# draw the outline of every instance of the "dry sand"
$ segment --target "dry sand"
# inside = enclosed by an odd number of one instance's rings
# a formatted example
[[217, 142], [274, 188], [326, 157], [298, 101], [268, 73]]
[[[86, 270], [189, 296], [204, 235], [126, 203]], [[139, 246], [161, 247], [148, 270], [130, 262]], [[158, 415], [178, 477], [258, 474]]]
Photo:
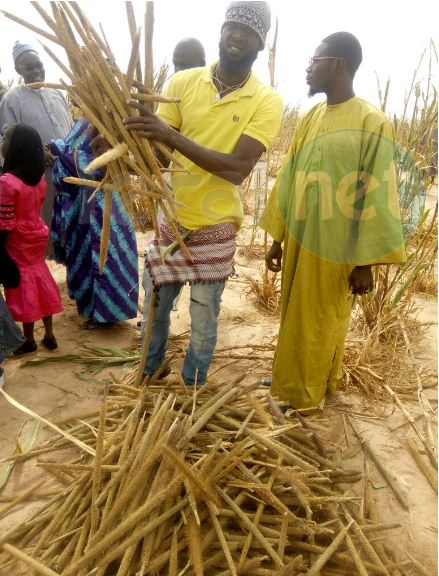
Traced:
[[[387, 537], [402, 558], [406, 549], [422, 561], [433, 574], [437, 569], [437, 498], [405, 447], [404, 439], [409, 427], [403, 426], [392, 432], [393, 428], [404, 421], [399, 411], [390, 403], [377, 404], [372, 400], [344, 395], [340, 399], [330, 402], [323, 415], [327, 420], [325, 425], [330, 431], [329, 435], [341, 448], [346, 466], [362, 470], [364, 459], [362, 451], [355, 448], [357, 444], [351, 434], [348, 449], [341, 421], [341, 411], [349, 410], [363, 415], [354, 422], [376, 449], [384, 466], [399, 480], [409, 503], [409, 512], [403, 509], [373, 464], [369, 461], [369, 476], [374, 486], [374, 493], [383, 521], [399, 521], [403, 527], [388, 533]], [[248, 378], [253, 380], [268, 372], [270, 354], [240, 347], [244, 345], [269, 344], [276, 337], [279, 319], [258, 311], [244, 293], [243, 273], [259, 273], [261, 260], [248, 260], [238, 253], [236, 260], [238, 277], [229, 281], [224, 292], [216, 356], [211, 369], [211, 373], [223, 367], [214, 377], [225, 379], [239, 371], [248, 371]], [[22, 367], [24, 359], [12, 358], [5, 362], [6, 381], [5, 390], [16, 399], [41, 415], [55, 422], [68, 417], [97, 409], [104, 386], [103, 382], [108, 376], [108, 369], [84, 382], [74, 374], [84, 369], [83, 365], [70, 363], [48, 364], [36, 367]], [[65, 270], [61, 265], [51, 264], [51, 270], [61, 289], [65, 310], [55, 318], [54, 325], [59, 347], [53, 354], [58, 356], [78, 352], [85, 341], [127, 349], [135, 347], [139, 338], [135, 320], [122, 323], [109, 329], [81, 330], [74, 303], [68, 300], [65, 283]], [[46, 478], [48, 489], [54, 482], [53, 477], [32, 462], [16, 465], [4, 490], [0, 494], [0, 531], [15, 525], [38, 506], [38, 502], [27, 503], [1, 519], [1, 508], [16, 494], [22, 493], [40, 479]], [[420, 297], [422, 320], [431, 322], [427, 335], [415, 352], [419, 361], [430, 371], [437, 371], [437, 303], [434, 297]], [[10, 457], [16, 446], [16, 436], [27, 417], [0, 397], [0, 458]], [[188, 307], [189, 289], [185, 287], [177, 311], [172, 313], [171, 333], [179, 334], [189, 329]], [[42, 429], [38, 435], [37, 444], [53, 434], [47, 429]], [[39, 345], [38, 352], [27, 357], [38, 358], [50, 354]], [[357, 482], [351, 491], [363, 495], [363, 482]], [[138, 234], [140, 255], [148, 237]], [[250, 359], [237, 360], [229, 355], [249, 355]], [[38, 341], [42, 338], [42, 326], [38, 325], [36, 335]], [[434, 403], [437, 399], [436, 390], [430, 390], [429, 395]], [[230, 352], [218, 352], [227, 347], [233, 347]], [[177, 370], [181, 360], [176, 360], [173, 367]], [[51, 460], [49, 455], [40, 460]], [[139, 257], [139, 269], [143, 266]], [[23, 431], [30, 429], [28, 423]]]

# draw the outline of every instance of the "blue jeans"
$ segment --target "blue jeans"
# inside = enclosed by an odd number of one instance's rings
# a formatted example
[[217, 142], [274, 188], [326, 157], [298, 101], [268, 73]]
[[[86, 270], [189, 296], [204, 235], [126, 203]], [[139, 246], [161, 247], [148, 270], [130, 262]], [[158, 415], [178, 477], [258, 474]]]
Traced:
[[[185, 384], [201, 384], [205, 383], [217, 340], [217, 321], [220, 310], [221, 297], [225, 286], [225, 282], [217, 282], [208, 284], [195, 284], [190, 287], [190, 304], [191, 330], [190, 345], [185, 357], [182, 374]], [[156, 294], [156, 302], [154, 308], [154, 316], [152, 334], [144, 374], [150, 374], [157, 370], [164, 362], [170, 323], [170, 316], [174, 300], [180, 294], [183, 284], [171, 284], [160, 287]], [[148, 311], [153, 285], [148, 269], [145, 267], [143, 278], [143, 286], [145, 290], [145, 296], [143, 312], [143, 330], [146, 325]]]
[[18, 327], [14, 321], [0, 291], [0, 363], [22, 345], [26, 340], [21, 333]]

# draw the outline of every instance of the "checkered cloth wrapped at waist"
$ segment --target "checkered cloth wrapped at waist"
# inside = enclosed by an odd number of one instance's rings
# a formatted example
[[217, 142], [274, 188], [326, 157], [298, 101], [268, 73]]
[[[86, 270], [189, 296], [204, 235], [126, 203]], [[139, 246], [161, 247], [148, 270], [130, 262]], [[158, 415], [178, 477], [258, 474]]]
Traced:
[[192, 284], [225, 281], [234, 273], [233, 259], [236, 248], [236, 228], [234, 224], [229, 222], [203, 227], [197, 230], [189, 231], [176, 222], [180, 235], [189, 234], [184, 241], [193, 258], [190, 262], [183, 253], [180, 247], [170, 251], [166, 249], [175, 242], [175, 236], [165, 220], [160, 222], [160, 240], [154, 237], [147, 247], [145, 254], [145, 264], [149, 270], [155, 288], [169, 284]]

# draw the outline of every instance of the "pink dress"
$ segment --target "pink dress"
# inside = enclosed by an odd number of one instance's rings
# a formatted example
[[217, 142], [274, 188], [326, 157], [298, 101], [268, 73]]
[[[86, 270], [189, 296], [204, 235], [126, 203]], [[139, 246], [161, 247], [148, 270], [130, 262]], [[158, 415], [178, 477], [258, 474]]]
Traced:
[[10, 173], [0, 175], [0, 230], [9, 231], [5, 245], [7, 251], [18, 267], [20, 274], [20, 282], [18, 287], [13, 289], [5, 289], [5, 296], [7, 305], [14, 319], [21, 322], [34, 322], [44, 317], [62, 312], [63, 308], [59, 290], [48, 268], [44, 257], [49, 234], [48, 228], [40, 216], [40, 212], [47, 188], [44, 175], [38, 185], [34, 187], [25, 184], [22, 180]]

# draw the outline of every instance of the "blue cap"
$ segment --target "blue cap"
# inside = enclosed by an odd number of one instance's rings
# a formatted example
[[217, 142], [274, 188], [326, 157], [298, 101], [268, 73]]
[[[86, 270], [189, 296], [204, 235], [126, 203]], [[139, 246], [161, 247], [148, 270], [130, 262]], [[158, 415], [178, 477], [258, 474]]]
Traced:
[[14, 64], [15, 64], [17, 60], [23, 53], [28, 52], [33, 52], [37, 53], [37, 51], [31, 46], [27, 44], [23, 44], [18, 41], [16, 41], [13, 47], [13, 51], [12, 52]]

